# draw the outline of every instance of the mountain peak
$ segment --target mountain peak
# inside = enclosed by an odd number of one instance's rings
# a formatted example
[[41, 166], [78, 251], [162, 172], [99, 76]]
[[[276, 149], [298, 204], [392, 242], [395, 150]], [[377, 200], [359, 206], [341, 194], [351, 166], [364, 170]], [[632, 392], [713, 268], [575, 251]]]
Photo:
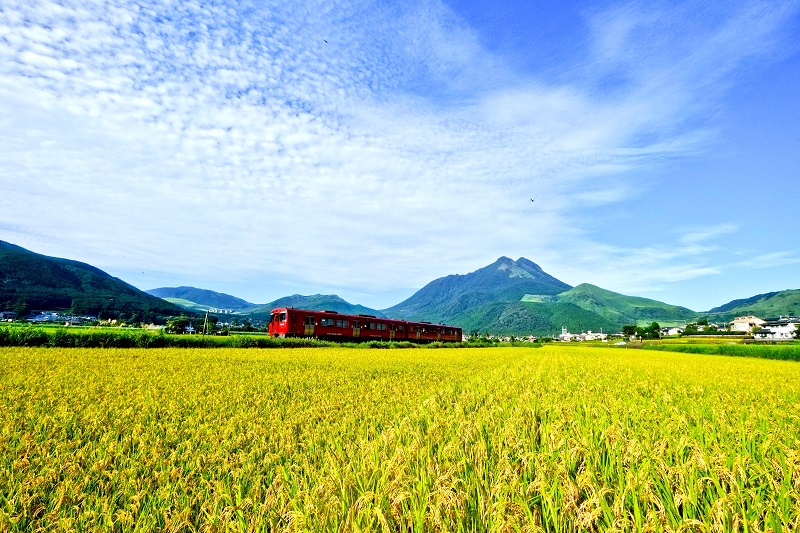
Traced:
[[545, 273], [538, 265], [524, 258], [515, 261], [503, 255], [492, 264], [465, 275], [453, 275], [434, 280], [405, 301], [385, 311], [396, 316], [427, 320], [451, 320], [489, 304], [500, 302], [518, 302], [527, 294], [556, 295], [572, 287]]
[[499, 271], [507, 271], [508, 278], [522, 278], [537, 279], [546, 276], [543, 270], [536, 264], [526, 258], [522, 257], [515, 261], [502, 255], [494, 264]]

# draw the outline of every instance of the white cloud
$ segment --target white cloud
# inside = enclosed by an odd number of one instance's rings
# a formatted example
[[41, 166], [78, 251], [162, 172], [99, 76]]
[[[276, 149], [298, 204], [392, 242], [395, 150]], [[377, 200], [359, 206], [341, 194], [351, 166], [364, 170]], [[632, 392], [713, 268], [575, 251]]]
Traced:
[[758, 255], [741, 262], [737, 266], [751, 269], [767, 269], [790, 265], [800, 264], [800, 257], [796, 252], [784, 251], [779, 252], [775, 252]]
[[[704, 142], [704, 128], [685, 126], [707, 91], [772, 32], [781, 17], [749, 10], [724, 20], [709, 34], [691, 30], [704, 41], [703, 53], [666, 53], [682, 35], [660, 37], [645, 51], [638, 44], [666, 20], [676, 24], [679, 12], [636, 5], [593, 16], [594, 47], [591, 62], [575, 68], [582, 80], [555, 82], [509, 71], [445, 5], [435, 1], [381, 6], [359, 2], [274, 2], [268, 6], [158, 2], [55, 2], [7, 2], [0, 13], [0, 58], [0, 97], [4, 135], [0, 136], [0, 186], [14, 192], [0, 199], [0, 238], [19, 241], [19, 234], [47, 235], [46, 252], [74, 256], [115, 270], [146, 263], [155, 270], [204, 276], [299, 280], [311, 286], [348, 287], [377, 291], [390, 285], [420, 286], [436, 274], [459, 272], [473, 248], [485, 256], [509, 255], [509, 249], [547, 250], [555, 262], [564, 261], [563, 235], [583, 235], [569, 214], [587, 204], [606, 205], [626, 199], [632, 188], [618, 177], [660, 158], [684, 153]], [[621, 272], [664, 264], [638, 285], [711, 274], [715, 269], [664, 249], [620, 250], [595, 244], [592, 254], [600, 263], [627, 256], [615, 269]], [[596, 87], [609, 72], [624, 77], [624, 92], [603, 92]], [[707, 82], [704, 73], [722, 57]], [[682, 243], [688, 248], [703, 239], [695, 237]], [[20, 231], [14, 220], [32, 220]], [[531, 210], [530, 196], [542, 199]]]

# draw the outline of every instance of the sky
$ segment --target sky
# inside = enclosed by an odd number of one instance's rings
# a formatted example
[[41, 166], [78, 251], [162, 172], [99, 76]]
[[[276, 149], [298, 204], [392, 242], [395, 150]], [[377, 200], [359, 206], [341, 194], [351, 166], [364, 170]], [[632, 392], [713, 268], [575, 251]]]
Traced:
[[87, 262], [142, 289], [186, 285], [223, 292], [260, 304], [293, 294], [332, 294], [379, 310], [397, 304], [437, 277], [473, 272], [503, 256], [529, 259], [566, 284], [590, 283], [623, 294], [647, 297], [699, 311], [760, 293], [800, 288], [800, 96], [800, 1], [600, 2], [436, 0], [239, 0], [0, 0], [0, 238], [39, 253]]

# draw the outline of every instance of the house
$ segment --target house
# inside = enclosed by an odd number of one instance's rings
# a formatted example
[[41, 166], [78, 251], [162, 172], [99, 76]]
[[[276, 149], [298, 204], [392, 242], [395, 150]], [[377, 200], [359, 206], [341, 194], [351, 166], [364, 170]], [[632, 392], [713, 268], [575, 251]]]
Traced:
[[752, 315], [737, 317], [729, 324], [731, 331], [735, 331], [750, 332], [763, 327], [764, 320]]
[[683, 329], [678, 327], [665, 327], [661, 328], [660, 332], [662, 336], [677, 336], [683, 333]]
[[773, 319], [765, 319], [761, 327], [753, 332], [754, 338], [760, 340], [775, 340], [786, 341], [795, 339], [795, 332], [800, 325], [800, 318], [792, 316], [785, 317], [781, 316]]

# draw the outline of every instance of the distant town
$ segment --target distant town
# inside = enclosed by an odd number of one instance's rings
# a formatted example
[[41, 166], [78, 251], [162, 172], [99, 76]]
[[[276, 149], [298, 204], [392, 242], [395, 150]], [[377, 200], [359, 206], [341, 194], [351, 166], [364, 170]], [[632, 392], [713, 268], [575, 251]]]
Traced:
[[[656, 335], [648, 338], [683, 337], [722, 337], [727, 336], [748, 337], [755, 341], [775, 342], [796, 340], [800, 331], [800, 318], [792, 315], [764, 319], [751, 315], [746, 315], [724, 323], [710, 323], [705, 320], [685, 324], [681, 326], [660, 327], [655, 331]], [[637, 334], [635, 326], [627, 326], [622, 332], [610, 333], [588, 331], [579, 333], [572, 333], [566, 327], [562, 327], [561, 333], [549, 339], [558, 342], [584, 342], [595, 341], [608, 342], [615, 339], [619, 345], [642, 340], [642, 335]], [[484, 337], [502, 342], [520, 341], [525, 342], [537, 342], [541, 337], [534, 336], [494, 335], [486, 334]], [[471, 336], [467, 335], [465, 341]]]
[[[84, 327], [118, 327], [139, 328], [151, 330], [166, 330], [174, 333], [189, 334], [202, 333], [205, 322], [203, 318], [176, 317], [164, 324], [133, 324], [117, 319], [104, 319], [91, 315], [76, 315], [59, 311], [38, 311], [27, 315], [21, 318], [14, 311], [0, 311], [0, 323], [24, 322], [31, 324], [54, 324], [69, 327], [77, 326]], [[266, 321], [248, 318], [220, 321], [216, 316], [209, 316], [209, 331], [216, 332], [231, 330], [257, 331], [266, 328]]]

